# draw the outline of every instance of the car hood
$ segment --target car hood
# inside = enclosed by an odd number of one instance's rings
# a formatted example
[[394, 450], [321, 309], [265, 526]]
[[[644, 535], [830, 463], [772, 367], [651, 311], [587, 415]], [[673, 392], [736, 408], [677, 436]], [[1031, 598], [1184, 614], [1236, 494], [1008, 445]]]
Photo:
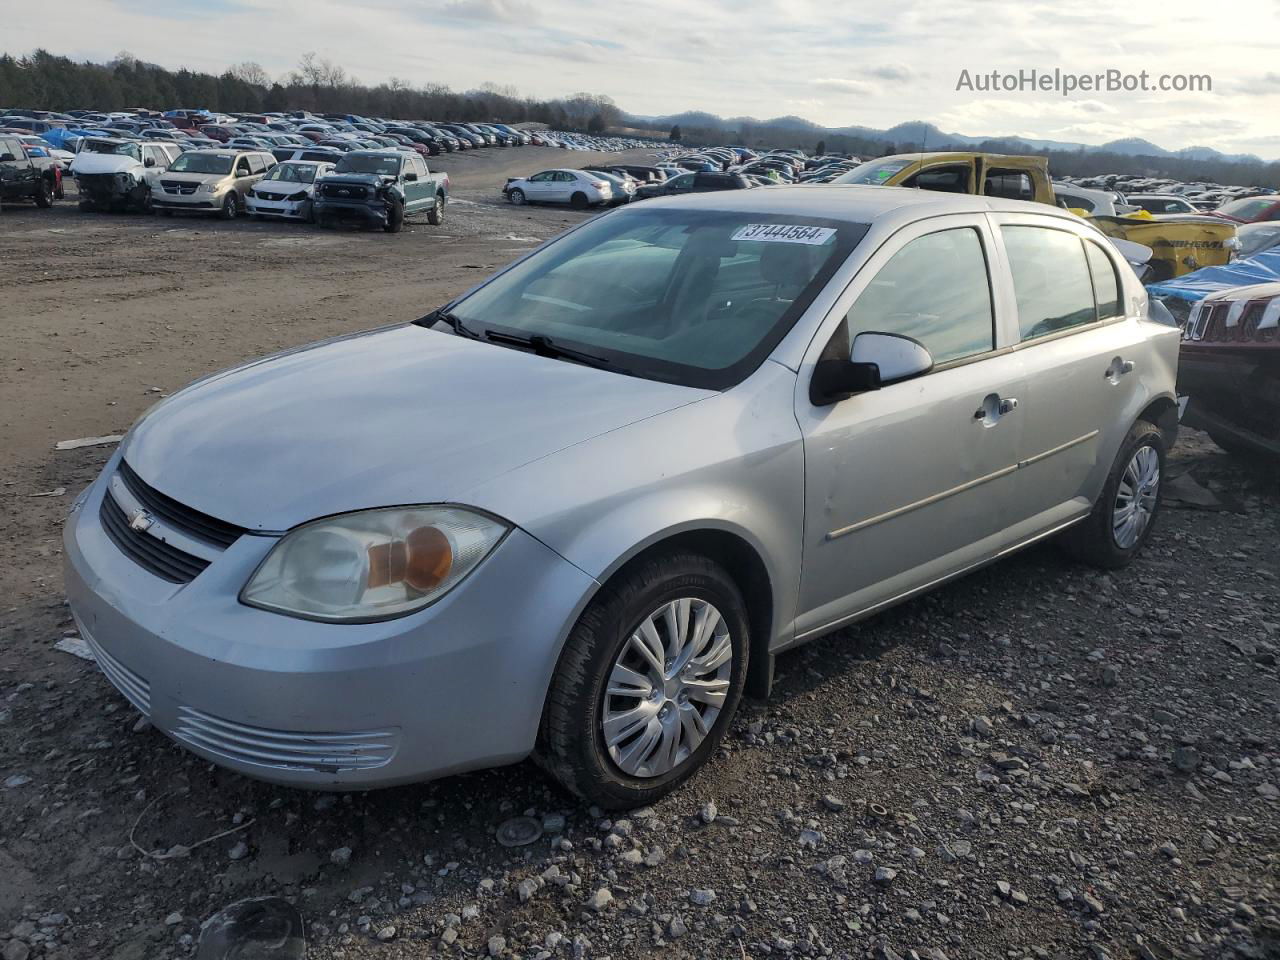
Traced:
[[202, 512], [249, 529], [278, 531], [321, 516], [367, 508], [426, 502], [465, 502], [468, 489], [569, 446], [714, 394], [708, 391], [635, 378], [476, 341], [407, 324], [325, 342], [250, 363], [199, 381], [158, 404], [134, 427], [122, 449], [129, 466], [160, 492]]
[[110, 174], [141, 171], [143, 167], [139, 161], [127, 155], [94, 153], [83, 153], [76, 155], [71, 166], [72, 172], [82, 174]]

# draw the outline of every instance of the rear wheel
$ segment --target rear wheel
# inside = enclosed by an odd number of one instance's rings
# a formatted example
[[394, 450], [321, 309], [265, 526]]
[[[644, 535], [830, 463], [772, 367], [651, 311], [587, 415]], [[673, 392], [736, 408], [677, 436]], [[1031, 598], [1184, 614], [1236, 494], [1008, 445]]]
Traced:
[[576, 192], [571, 196], [570, 205], [575, 209], [585, 209], [588, 205], [588, 199], [585, 193], [580, 192]]
[[1064, 543], [1072, 554], [1084, 562], [1106, 569], [1116, 569], [1126, 566], [1138, 555], [1149, 537], [1159, 510], [1161, 487], [1165, 466], [1165, 444], [1163, 435], [1157, 425], [1139, 420], [1129, 431], [1093, 510], [1087, 519], [1069, 529], [1064, 536]]
[[437, 194], [432, 207], [428, 212], [427, 217], [429, 223], [434, 226], [439, 226], [444, 222], [445, 212], [445, 201], [443, 195]]
[[741, 699], [750, 648], [747, 616], [739, 590], [726, 572], [711, 560], [695, 554], [671, 554], [644, 561], [602, 589], [583, 613], [567, 641], [548, 695], [537, 752], [537, 760], [570, 791], [605, 808], [630, 808], [654, 802], [693, 776], [712, 757]]

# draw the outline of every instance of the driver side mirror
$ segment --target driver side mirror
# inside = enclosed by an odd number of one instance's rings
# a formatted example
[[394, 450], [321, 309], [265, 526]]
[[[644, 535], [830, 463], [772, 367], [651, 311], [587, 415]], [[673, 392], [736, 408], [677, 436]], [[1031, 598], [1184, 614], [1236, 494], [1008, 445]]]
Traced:
[[922, 344], [910, 337], [869, 331], [855, 336], [849, 359], [837, 358], [820, 359], [816, 365], [810, 387], [810, 401], [817, 406], [829, 405], [859, 393], [873, 390], [926, 374], [932, 370], [934, 364], [932, 356]]
[[144, 166], [150, 168], [155, 166], [156, 162], [154, 158], [149, 157], [144, 160]]
[[419, 179], [415, 172], [406, 172], [403, 179], [407, 182], [415, 182]]
[[16, 162], [16, 157], [11, 153], [5, 152], [7, 153], [0, 154], [0, 162]]

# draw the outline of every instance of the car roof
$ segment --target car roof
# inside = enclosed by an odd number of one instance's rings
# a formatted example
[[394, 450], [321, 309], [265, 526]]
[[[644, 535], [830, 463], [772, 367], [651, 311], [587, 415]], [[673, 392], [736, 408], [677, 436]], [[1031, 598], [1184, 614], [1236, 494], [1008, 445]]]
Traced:
[[1036, 213], [1080, 224], [1080, 218], [1061, 209], [1044, 203], [940, 192], [903, 187], [843, 184], [798, 184], [765, 187], [748, 190], [700, 193], [679, 197], [665, 197], [645, 202], [645, 207], [674, 206], [730, 212], [806, 216], [860, 223], [872, 222], [893, 212], [910, 208], [922, 217], [948, 214], [997, 212]]

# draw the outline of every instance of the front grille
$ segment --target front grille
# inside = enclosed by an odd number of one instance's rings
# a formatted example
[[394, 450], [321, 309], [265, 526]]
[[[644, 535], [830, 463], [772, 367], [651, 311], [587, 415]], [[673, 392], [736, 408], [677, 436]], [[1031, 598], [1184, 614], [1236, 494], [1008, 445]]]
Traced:
[[324, 197], [342, 200], [361, 200], [366, 198], [368, 191], [364, 186], [337, 184], [326, 184], [322, 186], [321, 191]]
[[147, 533], [133, 530], [123, 510], [109, 493], [103, 496], [99, 515], [104, 530], [115, 545], [130, 558], [156, 576], [170, 582], [180, 584], [189, 583], [208, 566], [209, 562], [189, 554]]
[[244, 533], [244, 529], [195, 510], [154, 489], [139, 477], [127, 463], [122, 460], [119, 467], [119, 474], [133, 495], [144, 509], [176, 530], [224, 549], [230, 546]]
[[233, 761], [267, 767], [330, 773], [345, 770], [371, 769], [387, 764], [396, 752], [399, 731], [394, 729], [336, 733], [276, 731], [225, 720], [191, 707], [179, 706], [178, 723], [171, 733], [175, 738], [208, 753]]
[[[1184, 340], [1226, 343], [1235, 342], [1269, 342], [1278, 338], [1274, 321], [1265, 317], [1273, 301], [1265, 299], [1249, 301], [1202, 301], [1193, 311], [1184, 331]], [[1261, 326], [1266, 318], [1267, 326]]]
[[161, 185], [166, 193], [178, 195], [193, 195], [197, 187], [197, 183], [178, 181], [171, 181], [161, 180]]
[[105, 651], [83, 627], [77, 620], [81, 635], [91, 649], [102, 672], [129, 702], [145, 716], [150, 716], [150, 698], [149, 683], [143, 678], [129, 669]]

